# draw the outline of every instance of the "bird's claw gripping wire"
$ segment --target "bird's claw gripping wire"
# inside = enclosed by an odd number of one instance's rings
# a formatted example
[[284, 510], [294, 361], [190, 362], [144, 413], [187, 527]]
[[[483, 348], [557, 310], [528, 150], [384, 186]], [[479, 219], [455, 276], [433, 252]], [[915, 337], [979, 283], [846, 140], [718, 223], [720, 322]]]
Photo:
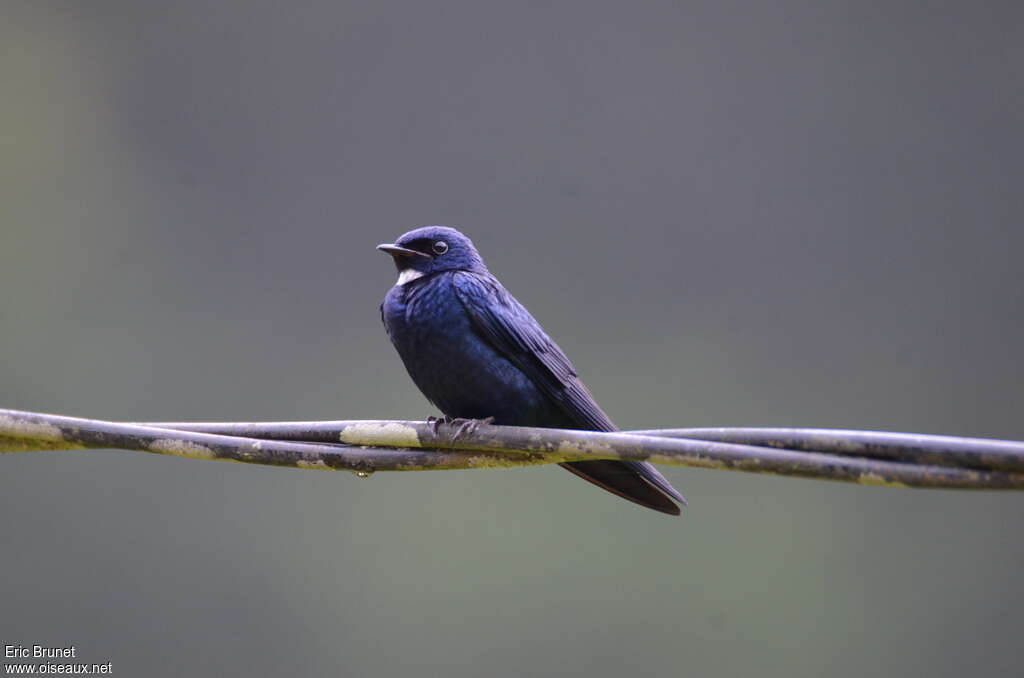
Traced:
[[495, 421], [494, 417], [487, 417], [482, 419], [457, 419], [450, 421], [454, 425], [458, 424], [456, 429], [452, 436], [452, 441], [458, 441], [462, 436], [474, 434], [481, 424], [491, 424]]
[[432, 416], [427, 418], [427, 422], [435, 436], [439, 436], [441, 426], [456, 426], [455, 430], [452, 434], [451, 439], [453, 442], [459, 440], [462, 436], [474, 434], [481, 424], [493, 424], [495, 420], [494, 417], [488, 417], [481, 419], [471, 419], [457, 418], [453, 419], [444, 414], [441, 418]]
[[436, 437], [439, 433], [439, 429], [441, 425], [448, 425], [453, 423], [455, 421], [445, 415], [439, 418], [438, 417], [430, 416], [427, 418], [426, 422], [430, 427]]

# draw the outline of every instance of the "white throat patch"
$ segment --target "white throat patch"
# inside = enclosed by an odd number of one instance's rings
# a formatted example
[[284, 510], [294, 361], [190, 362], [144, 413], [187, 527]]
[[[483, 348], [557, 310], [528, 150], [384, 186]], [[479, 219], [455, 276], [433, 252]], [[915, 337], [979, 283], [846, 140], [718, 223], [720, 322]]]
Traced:
[[396, 285], [404, 285], [425, 275], [423, 272], [410, 268], [400, 271]]

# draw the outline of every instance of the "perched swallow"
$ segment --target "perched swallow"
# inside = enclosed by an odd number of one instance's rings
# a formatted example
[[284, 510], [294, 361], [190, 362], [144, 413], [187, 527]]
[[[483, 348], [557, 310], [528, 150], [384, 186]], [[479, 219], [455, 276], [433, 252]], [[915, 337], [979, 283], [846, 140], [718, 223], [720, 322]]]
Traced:
[[[377, 246], [393, 258], [399, 277], [380, 307], [386, 331], [418, 388], [447, 418], [490, 419], [501, 425], [608, 431], [618, 430], [578, 377], [570, 361], [532, 316], [489, 271], [470, 239], [455, 229], [442, 226], [427, 226], [405, 233], [394, 243]], [[650, 463], [601, 460], [560, 464], [564, 468], [602, 488], [638, 504], [668, 514], [679, 515], [684, 498]]]

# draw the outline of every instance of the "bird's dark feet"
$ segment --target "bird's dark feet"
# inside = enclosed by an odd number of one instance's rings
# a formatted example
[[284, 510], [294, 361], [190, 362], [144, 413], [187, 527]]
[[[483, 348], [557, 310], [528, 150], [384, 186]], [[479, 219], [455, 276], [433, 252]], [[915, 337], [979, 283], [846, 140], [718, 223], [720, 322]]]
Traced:
[[444, 414], [441, 418], [429, 416], [426, 422], [431, 428], [435, 436], [438, 436], [439, 428], [442, 424], [446, 425], [451, 424], [455, 421]]
[[495, 421], [494, 417], [488, 417], [481, 419], [451, 418], [446, 415], [439, 418], [432, 416], [428, 417], [427, 422], [435, 436], [439, 435], [441, 426], [452, 426], [456, 427], [451, 437], [451, 441], [458, 441], [462, 436], [474, 434], [481, 424], [491, 424]]
[[481, 419], [454, 419], [451, 423], [457, 427], [452, 437], [452, 441], [458, 441], [462, 436], [474, 434], [481, 424], [488, 425], [494, 423], [495, 417], [491, 416]]

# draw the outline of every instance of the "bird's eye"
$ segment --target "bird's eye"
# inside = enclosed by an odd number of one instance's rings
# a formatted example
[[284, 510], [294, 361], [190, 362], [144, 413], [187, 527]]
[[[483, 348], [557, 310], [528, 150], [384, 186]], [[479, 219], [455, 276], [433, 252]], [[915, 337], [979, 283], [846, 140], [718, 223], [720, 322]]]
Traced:
[[434, 253], [438, 255], [442, 255], [448, 251], [448, 244], [444, 241], [439, 240], [433, 243], [432, 249]]

